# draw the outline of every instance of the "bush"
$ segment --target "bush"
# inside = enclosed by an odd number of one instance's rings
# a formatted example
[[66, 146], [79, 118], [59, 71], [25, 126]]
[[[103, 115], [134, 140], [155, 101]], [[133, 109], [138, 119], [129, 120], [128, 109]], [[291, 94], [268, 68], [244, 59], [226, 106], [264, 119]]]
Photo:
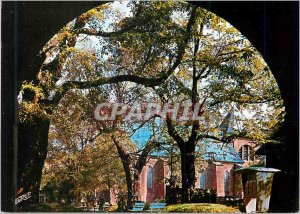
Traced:
[[192, 196], [191, 201], [193, 203], [216, 203], [216, 191], [214, 190], [207, 190], [209, 189], [204, 190], [200, 189], [196, 189]]
[[195, 203], [193, 204], [183, 204], [171, 205], [166, 207], [167, 212], [179, 212], [198, 213], [206, 213], [210, 212], [215, 213], [240, 213], [240, 211], [236, 208], [219, 204], [200, 203]]
[[109, 212], [117, 212], [118, 210], [118, 206], [117, 205], [113, 205], [106, 210]]

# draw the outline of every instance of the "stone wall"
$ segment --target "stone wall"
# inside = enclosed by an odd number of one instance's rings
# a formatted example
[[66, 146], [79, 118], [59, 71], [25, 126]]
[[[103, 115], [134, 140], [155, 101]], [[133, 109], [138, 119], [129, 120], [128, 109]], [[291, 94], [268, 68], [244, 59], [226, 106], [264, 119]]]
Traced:
[[[150, 158], [146, 166], [144, 166], [142, 171], [139, 177], [139, 181], [137, 187], [137, 192], [139, 199], [139, 200], [147, 202], [147, 203], [151, 203], [158, 199], [164, 199], [165, 197], [166, 192], [165, 185], [165, 177], [167, 176], [168, 172], [168, 167], [166, 167], [166, 163], [163, 159], [159, 158]], [[151, 187], [147, 187], [147, 176], [149, 172], [150, 168], [152, 168], [152, 183]]]

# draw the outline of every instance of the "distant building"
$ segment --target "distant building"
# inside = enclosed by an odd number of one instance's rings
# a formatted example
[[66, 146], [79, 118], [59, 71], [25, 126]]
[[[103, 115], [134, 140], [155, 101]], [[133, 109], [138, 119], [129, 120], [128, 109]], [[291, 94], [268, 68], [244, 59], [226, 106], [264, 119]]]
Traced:
[[[203, 159], [207, 162], [207, 167], [196, 173], [197, 180], [194, 186], [198, 189], [206, 189], [215, 190], [217, 198], [223, 198], [230, 197], [243, 198], [243, 193], [242, 188], [241, 175], [234, 172], [233, 170], [255, 164], [262, 164], [265, 160], [264, 156], [255, 156], [256, 144], [248, 139], [242, 138], [237, 138], [228, 144], [212, 140], [205, 139], [200, 142], [201, 147], [198, 151]], [[151, 203], [159, 199], [164, 199], [166, 195], [166, 186], [165, 182], [169, 175], [169, 168], [166, 157], [163, 153], [157, 152], [153, 152], [149, 158], [147, 163], [144, 167], [135, 186], [135, 190], [138, 200]], [[231, 133], [234, 120], [233, 110], [226, 115], [226, 116], [220, 126], [220, 130], [224, 136]], [[145, 138], [150, 135], [146, 130], [142, 130], [139, 137], [136, 141], [141, 140], [145, 142]]]
[[261, 164], [263, 158], [254, 155], [255, 144], [248, 139], [238, 138], [227, 144], [221, 143], [213, 141], [207, 141], [202, 143], [206, 146], [206, 155], [205, 160], [207, 160], [207, 167], [198, 173], [197, 177], [196, 188], [205, 189], [212, 189], [216, 191], [216, 197], [236, 197], [243, 198], [241, 175], [234, 172], [234, 170], [254, 164]]

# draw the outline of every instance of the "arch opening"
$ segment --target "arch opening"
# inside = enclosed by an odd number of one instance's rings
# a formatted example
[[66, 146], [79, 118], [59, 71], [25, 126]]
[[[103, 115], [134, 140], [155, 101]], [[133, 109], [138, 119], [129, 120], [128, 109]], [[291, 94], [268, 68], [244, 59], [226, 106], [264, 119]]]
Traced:
[[[137, 28], [135, 23], [130, 22], [139, 16], [137, 7], [133, 2], [131, 7], [136, 9], [136, 14], [124, 9], [121, 3], [111, 9], [112, 18], [106, 22], [98, 22], [109, 13], [109, 6], [103, 6], [92, 10], [73, 21], [47, 44], [48, 49], [54, 44], [44, 65], [45, 69], [40, 72], [42, 84], [49, 84], [49, 79], [56, 80], [49, 91], [48, 97], [59, 100], [63, 109], [62, 103], [74, 98], [78, 100], [94, 96], [93, 101], [116, 100], [123, 96], [127, 99], [134, 96], [132, 92], [139, 92], [135, 100], [142, 101], [138, 98], [159, 98], [160, 95], [154, 97], [155, 90], [149, 93], [146, 80], [152, 81], [159, 74], [157, 70], [162, 70], [170, 64], [174, 66], [180, 58], [182, 65], [177, 66], [166, 80], [169, 85], [163, 87], [166, 91], [171, 88], [175, 92], [188, 88], [196, 82], [190, 78], [192, 67], [200, 67], [204, 72], [199, 76], [203, 78], [197, 89], [199, 97], [204, 97], [207, 92], [203, 86], [207, 86], [209, 93], [214, 94], [214, 98], [205, 98], [211, 108], [207, 108], [206, 119], [210, 116], [209, 111], [218, 111], [214, 118], [210, 118], [214, 126], [208, 128], [209, 133], [213, 131], [223, 115], [233, 106], [240, 110], [239, 118], [242, 122], [246, 118], [254, 118], [259, 122], [255, 123], [243, 122], [244, 131], [253, 128], [248, 134], [260, 142], [265, 138], [254, 134], [262, 134], [262, 118], [271, 121], [271, 112], [277, 111], [278, 116], [282, 116], [285, 110], [279, 110], [264, 104], [267, 100], [261, 99], [254, 100], [258, 105], [253, 104], [250, 96], [245, 92], [252, 93], [261, 83], [270, 91], [266, 91], [261, 87], [258, 91], [257, 98], [270, 98], [268, 93], [273, 89], [276, 105], [283, 107], [275, 79], [269, 78], [271, 74], [269, 68], [249, 42], [226, 22], [205, 10], [200, 10], [198, 20], [204, 14], [209, 14], [206, 23], [199, 22], [198, 29], [190, 32], [194, 37], [194, 43], [186, 43], [186, 49], [194, 49], [194, 51], [181, 53], [178, 44], [183, 45], [181, 38], [173, 38], [175, 34], [180, 33], [184, 28], [188, 29], [188, 13], [193, 10], [186, 5], [170, 5], [158, 4], [153, 7], [147, 5], [143, 8], [146, 16], [141, 18], [141, 28]], [[168, 12], [163, 18], [164, 23], [172, 22], [177, 28], [169, 30], [173, 25], [162, 26], [154, 20], [150, 26], [142, 22], [153, 16], [153, 8]], [[54, 77], [49, 68], [57, 56], [64, 62], [61, 73]], [[109, 78], [109, 82], [115, 83], [116, 75], [124, 77], [124, 85], [120, 84], [124, 93], [120, 95], [120, 89], [114, 85], [101, 84], [102, 79]], [[61, 51], [55, 47], [67, 38], [68, 49]], [[136, 81], [136, 76], [125, 79], [132, 74], [141, 74], [142, 81]], [[224, 49], [217, 61], [212, 55], [218, 54], [218, 49]], [[210, 69], [202, 67], [201, 60], [210, 63]], [[61, 93], [58, 88], [70, 87], [68, 92]], [[179, 98], [172, 94], [168, 94], [170, 101]], [[183, 56], [193, 58], [191, 62], [187, 60], [182, 62]], [[80, 144], [83, 149], [88, 142], [83, 140]], [[201, 35], [203, 40], [204, 48], [199, 46]], [[262, 79], [253, 83], [253, 79], [257, 76]], [[207, 54], [196, 56], [199, 50]], [[226, 37], [227, 33], [231, 35], [222, 41], [221, 37]], [[217, 48], [208, 49], [213, 43]], [[144, 56], [145, 61], [141, 62], [140, 56]], [[168, 46], [164, 45], [166, 41], [171, 41]], [[189, 9], [182, 12], [180, 7]], [[145, 70], [139, 70], [143, 64]], [[171, 22], [166, 16], [171, 15]], [[246, 69], [242, 69], [238, 66], [245, 66]], [[174, 7], [173, 11], [169, 11], [170, 7]], [[247, 69], [254, 69], [257, 73], [251, 71]], [[182, 96], [188, 96], [184, 93], [180, 92]], [[237, 43], [232, 48], [232, 42]], [[205, 41], [204, 37], [211, 37]], [[127, 130], [126, 125], [121, 128]], [[135, 122], [130, 127], [140, 122]], [[71, 31], [74, 35], [68, 35]], [[148, 64], [144, 66], [146, 59]], [[133, 84], [127, 84], [132, 80]], [[84, 105], [80, 107], [86, 110]], [[153, 28], [154, 32], [148, 31]], [[227, 55], [231, 57], [222, 58]], [[182, 83], [182, 88], [178, 87]], [[198, 47], [194, 46], [198, 43]], [[251, 59], [251, 63], [247, 63]], [[113, 91], [110, 95], [109, 91]]]

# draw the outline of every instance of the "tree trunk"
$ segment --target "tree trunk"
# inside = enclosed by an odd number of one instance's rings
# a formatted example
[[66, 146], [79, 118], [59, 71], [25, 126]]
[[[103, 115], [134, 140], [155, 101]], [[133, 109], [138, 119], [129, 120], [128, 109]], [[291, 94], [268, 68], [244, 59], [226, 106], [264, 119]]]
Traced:
[[125, 174], [126, 179], [127, 193], [127, 201], [126, 210], [132, 208], [133, 198], [133, 183], [132, 178], [133, 176], [130, 167], [132, 166], [131, 161], [130, 155], [128, 153], [125, 147], [114, 137], [112, 137], [114, 143], [117, 148], [118, 153], [122, 163]]
[[190, 143], [185, 143], [183, 147], [180, 148], [181, 156], [181, 164], [182, 184], [182, 203], [186, 203], [190, 202], [191, 196], [192, 196], [195, 184], [195, 154], [194, 156], [195, 148], [195, 142], [188, 142]]
[[36, 118], [33, 122], [29, 123], [20, 123], [18, 127], [18, 138], [17, 159], [15, 163], [17, 164], [16, 173], [17, 188], [16, 198], [29, 192], [31, 192], [31, 199], [24, 200], [17, 205], [19, 210], [22, 210], [24, 206], [25, 206], [32, 202], [38, 202], [39, 189], [42, 175], [42, 171], [47, 154], [48, 140], [48, 136], [50, 121], [49, 119]]
[[[127, 149], [120, 142], [115, 136], [112, 136], [112, 139], [117, 149], [119, 156], [121, 159], [126, 178], [127, 190], [127, 197], [128, 197], [126, 210], [132, 208], [133, 204], [133, 200], [134, 188], [133, 184], [137, 182], [139, 178], [140, 173], [141, 173], [143, 168], [146, 164], [148, 155], [156, 145], [157, 147], [158, 143], [159, 142], [148, 142], [137, 160], [135, 164], [133, 164], [133, 162]], [[133, 174], [131, 170], [133, 168], [137, 171]]]
[[127, 199], [126, 212], [129, 209], [131, 209], [133, 205], [133, 182], [131, 176], [132, 178], [132, 174], [129, 166], [124, 166], [124, 163], [123, 165], [125, 172], [126, 177], [127, 193]]

